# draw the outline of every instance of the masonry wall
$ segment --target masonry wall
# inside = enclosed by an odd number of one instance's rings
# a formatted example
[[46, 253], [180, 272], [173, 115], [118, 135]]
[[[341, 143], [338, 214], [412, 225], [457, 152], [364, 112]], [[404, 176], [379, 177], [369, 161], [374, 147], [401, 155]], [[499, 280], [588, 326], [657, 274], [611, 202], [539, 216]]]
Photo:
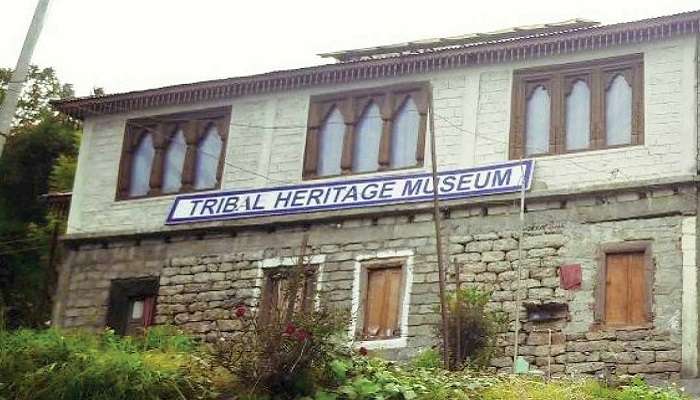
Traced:
[[[534, 192], [575, 188], [584, 189], [603, 184], [621, 184], [654, 179], [695, 175], [696, 166], [697, 118], [696, 82], [697, 76], [696, 37], [690, 37], [567, 56], [548, 57], [525, 63], [477, 67], [430, 75], [413, 75], [410, 79], [386, 80], [261, 96], [244, 97], [228, 103], [198, 104], [189, 108], [165, 108], [136, 113], [88, 118], [85, 123], [68, 229], [72, 234], [164, 230], [163, 223], [173, 196], [115, 202], [117, 176], [125, 123], [129, 118], [225, 105], [232, 107], [232, 116], [222, 185], [222, 189], [230, 190], [296, 183], [300, 182], [310, 95], [411, 81], [430, 81], [434, 89], [438, 159], [441, 168], [461, 168], [507, 160], [512, 74], [514, 69], [542, 65], [580, 61], [636, 53], [644, 53], [645, 87], [645, 145], [538, 158], [534, 179]], [[429, 170], [428, 166], [407, 173]]]
[[[685, 235], [689, 234], [688, 223], [695, 223], [695, 188], [685, 187], [585, 195], [566, 199], [540, 199], [529, 202], [524, 239], [522, 295], [525, 302], [565, 302], [569, 308], [569, 318], [545, 324], [525, 322], [520, 336], [521, 352], [533, 365], [546, 369], [550, 361], [553, 374], [586, 373], [638, 373], [661, 379], [676, 379], [681, 369], [682, 311], [688, 306], [682, 296]], [[152, 238], [138, 237], [72, 243], [62, 271], [57, 317], [62, 326], [102, 328], [105, 320], [110, 280], [152, 276], [161, 278], [155, 322], [178, 325], [205, 338], [231, 334], [240, 328], [231, 311], [234, 305], [244, 302], [255, 308], [260, 296], [263, 268], [281, 264], [297, 251], [305, 227], [294, 225], [196, 232]], [[404, 343], [394, 343], [390, 355], [404, 358], [435, 342], [438, 296], [434, 227], [431, 214], [427, 210], [368, 218], [344, 218], [309, 225], [309, 244], [320, 269], [318, 288], [326, 305], [352, 310], [354, 303], [357, 264], [378, 257], [399, 255], [411, 258], [411, 282]], [[510, 332], [501, 336], [493, 367], [501, 371], [510, 370], [513, 339], [518, 237], [518, 209], [511, 203], [454, 207], [445, 216], [447, 247], [452, 264], [460, 262], [463, 282], [492, 292], [492, 307], [506, 311], [510, 318]], [[593, 321], [600, 246], [641, 240], [651, 242], [654, 267], [652, 325], [644, 329], [618, 330], [602, 328]], [[559, 288], [559, 267], [564, 264], [581, 264], [584, 279], [580, 290], [570, 291]], [[548, 329], [552, 329], [552, 347], [548, 346]]]

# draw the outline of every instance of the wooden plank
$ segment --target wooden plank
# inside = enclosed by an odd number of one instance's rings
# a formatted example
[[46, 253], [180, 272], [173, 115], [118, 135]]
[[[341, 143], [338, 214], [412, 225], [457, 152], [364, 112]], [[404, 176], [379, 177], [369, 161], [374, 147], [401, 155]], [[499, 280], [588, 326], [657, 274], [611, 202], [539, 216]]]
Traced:
[[647, 312], [646, 307], [647, 301], [647, 295], [644, 253], [627, 253], [628, 275], [628, 323], [635, 325], [639, 325], [647, 322]]
[[628, 318], [627, 304], [628, 298], [627, 288], [628, 282], [628, 277], [627, 256], [624, 254], [608, 254], [606, 258], [607, 265], [606, 272], [606, 290], [605, 313], [605, 320], [606, 324], [615, 325], [621, 325], [626, 323]]
[[401, 268], [392, 268], [386, 270], [387, 277], [385, 287], [385, 307], [384, 328], [382, 334], [385, 337], [394, 337], [399, 330], [398, 318], [399, 314], [400, 300], [401, 276]]
[[370, 269], [368, 272], [367, 289], [365, 305], [365, 313], [364, 336], [370, 338], [378, 336], [382, 328], [382, 312], [385, 306], [384, 303], [385, 296], [384, 291], [386, 274], [384, 269]]

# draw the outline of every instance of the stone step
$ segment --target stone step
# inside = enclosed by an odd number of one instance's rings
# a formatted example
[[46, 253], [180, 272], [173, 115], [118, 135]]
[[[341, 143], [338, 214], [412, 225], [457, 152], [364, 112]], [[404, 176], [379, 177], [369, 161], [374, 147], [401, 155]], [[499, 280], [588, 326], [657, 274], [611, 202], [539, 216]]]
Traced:
[[700, 379], [696, 378], [691, 379], [681, 379], [680, 384], [683, 388], [685, 393], [695, 399], [700, 399]]

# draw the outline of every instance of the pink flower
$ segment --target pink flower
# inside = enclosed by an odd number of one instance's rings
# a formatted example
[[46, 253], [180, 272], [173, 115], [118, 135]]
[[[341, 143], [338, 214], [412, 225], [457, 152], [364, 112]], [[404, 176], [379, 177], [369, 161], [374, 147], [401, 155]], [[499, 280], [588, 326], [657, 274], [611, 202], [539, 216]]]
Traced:
[[361, 356], [367, 356], [368, 352], [367, 348], [363, 347], [360, 347], [358, 350], [358, 351]]
[[247, 311], [247, 309], [244, 305], [240, 305], [235, 308], [234, 313], [237, 318], [241, 318], [246, 315]]

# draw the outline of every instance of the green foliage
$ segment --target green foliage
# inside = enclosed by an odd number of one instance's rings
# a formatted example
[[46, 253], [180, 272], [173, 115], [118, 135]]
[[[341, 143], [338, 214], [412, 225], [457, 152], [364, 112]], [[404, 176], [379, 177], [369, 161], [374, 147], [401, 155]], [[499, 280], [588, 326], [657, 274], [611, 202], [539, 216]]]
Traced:
[[204, 374], [211, 374], [212, 368], [205, 354], [197, 352], [194, 341], [171, 328], [156, 328], [148, 331], [145, 337], [133, 338], [119, 338], [109, 331], [98, 334], [83, 332], [68, 332], [51, 329], [42, 331], [21, 330], [13, 332], [0, 332], [0, 398], [20, 400], [50, 400], [95, 399], [105, 400], [128, 399], [203, 399], [214, 398], [215, 394], [212, 390], [212, 380]]
[[415, 368], [441, 368], [443, 365], [442, 355], [434, 349], [425, 349], [415, 356], [411, 361], [410, 365]]
[[[476, 368], [483, 368], [488, 366], [493, 355], [497, 334], [503, 330], [507, 320], [505, 313], [499, 310], [491, 310], [487, 307], [492, 293], [481, 291], [475, 288], [468, 287], [448, 295], [448, 323], [450, 342], [450, 356], [453, 369], [460, 369], [465, 367]], [[441, 326], [438, 330], [440, 336], [442, 336]], [[459, 341], [459, 350], [457, 345]]]
[[[29, 70], [28, 77], [18, 101], [17, 110], [13, 124], [15, 126], [20, 126], [31, 125], [48, 116], [56, 114], [51, 110], [50, 101], [74, 96], [72, 85], [68, 84], [61, 84], [53, 68], [42, 68], [32, 65]], [[0, 103], [2, 102], [6, 90], [11, 79], [12, 70], [8, 68], [0, 68]]]
[[534, 400], [564, 399], [581, 400], [685, 400], [690, 399], [674, 387], [660, 388], [648, 386], [642, 379], [634, 379], [630, 384], [615, 388], [607, 387], [592, 379], [565, 379], [546, 382], [541, 380], [521, 378], [510, 378], [499, 383], [486, 390], [482, 395], [482, 400], [519, 400], [523, 399]]
[[52, 192], [68, 192], [72, 191], [73, 183], [77, 165], [77, 157], [73, 155], [61, 154], [56, 160], [52, 168], [49, 178], [49, 187]]
[[[52, 272], [48, 268], [49, 235], [53, 227], [47, 212], [46, 203], [41, 197], [49, 191], [49, 176], [52, 175], [56, 188], [69, 188], [75, 164], [70, 161], [77, 156], [79, 133], [77, 124], [66, 117], [59, 115], [50, 109], [48, 101], [72, 95], [71, 87], [61, 84], [51, 68], [40, 69], [33, 66], [19, 103], [15, 123], [0, 160], [0, 315], [10, 328], [18, 326], [41, 327], [48, 320], [50, 312], [50, 290], [54, 285]], [[0, 69], [0, 98], [6, 89], [11, 73], [9, 69]]]

